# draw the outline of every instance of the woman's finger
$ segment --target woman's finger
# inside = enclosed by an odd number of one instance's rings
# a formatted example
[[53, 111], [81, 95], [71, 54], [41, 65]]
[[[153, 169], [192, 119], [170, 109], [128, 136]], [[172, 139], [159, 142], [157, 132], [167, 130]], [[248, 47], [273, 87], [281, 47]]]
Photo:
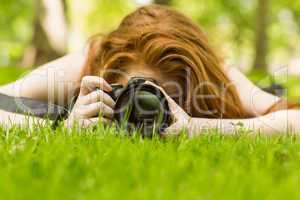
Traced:
[[95, 118], [86, 119], [84, 120], [82, 125], [85, 127], [91, 126], [93, 125], [97, 125], [98, 123], [109, 124], [112, 122], [110, 119], [104, 118], [95, 117]]
[[90, 105], [85, 105], [81, 106], [80, 111], [79, 111], [81, 115], [82, 115], [86, 118], [88, 118], [95, 117], [100, 115], [104, 117], [106, 117], [112, 119], [114, 114], [114, 110], [113, 109], [106, 105], [102, 102], [95, 102], [97, 103], [88, 104]]
[[169, 105], [169, 107], [172, 113], [174, 114], [178, 112], [184, 112], [182, 108], [167, 94], [163, 88], [157, 85], [150, 81], [146, 81], [145, 83], [153, 86], [157, 88], [163, 93], [166, 98], [167, 101]]
[[177, 136], [179, 135], [182, 128], [181, 126], [180, 128], [180, 125], [176, 123], [174, 123], [174, 124], [167, 128], [165, 130], [162, 134], [163, 137]]
[[81, 103], [85, 105], [86, 105], [98, 102], [102, 102], [112, 108], [114, 108], [115, 104], [114, 100], [105, 92], [103, 90], [97, 89], [96, 90], [85, 96], [82, 96], [81, 99]]
[[107, 92], [109, 92], [113, 89], [111, 87], [103, 78], [95, 76], [84, 76], [81, 81], [80, 96], [86, 95], [92, 91], [96, 90], [97, 89], [101, 89]]
[[178, 122], [173, 124], [172, 125], [165, 129], [163, 133], [160, 135], [163, 137], [171, 137], [178, 136], [184, 133], [185, 134], [186, 134], [190, 137], [192, 137], [191, 132], [192, 134], [192, 129], [186, 124], [180, 123], [182, 122]]

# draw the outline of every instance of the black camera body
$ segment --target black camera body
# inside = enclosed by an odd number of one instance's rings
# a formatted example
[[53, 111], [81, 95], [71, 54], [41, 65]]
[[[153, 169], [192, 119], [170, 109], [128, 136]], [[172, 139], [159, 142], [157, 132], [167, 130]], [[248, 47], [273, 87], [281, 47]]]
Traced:
[[108, 94], [113, 98], [116, 103], [114, 110], [114, 119], [118, 125], [125, 126], [129, 132], [129, 133], [137, 129], [144, 137], [152, 137], [156, 133], [160, 134], [168, 127], [170, 126], [172, 120], [168, 103], [166, 98], [162, 91], [161, 91], [156, 87], [152, 85], [146, 83], [146, 81], [156, 82], [152, 79], [146, 78], [134, 77], [129, 80], [128, 84], [124, 87], [118, 84], [111, 84], [113, 90]]

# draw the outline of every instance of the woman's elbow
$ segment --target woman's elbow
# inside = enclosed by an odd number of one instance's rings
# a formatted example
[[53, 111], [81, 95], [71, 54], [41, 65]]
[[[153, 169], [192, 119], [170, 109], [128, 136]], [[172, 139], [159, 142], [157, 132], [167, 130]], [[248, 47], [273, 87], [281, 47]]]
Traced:
[[282, 110], [271, 113], [268, 114], [260, 118], [262, 124], [273, 132], [299, 134], [300, 134], [300, 109], [285, 109], [287, 110]]

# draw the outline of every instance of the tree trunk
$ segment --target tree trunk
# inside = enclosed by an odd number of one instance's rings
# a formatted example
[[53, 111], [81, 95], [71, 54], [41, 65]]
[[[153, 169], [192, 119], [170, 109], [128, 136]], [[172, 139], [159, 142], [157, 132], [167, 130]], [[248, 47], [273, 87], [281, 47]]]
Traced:
[[154, 0], [154, 3], [157, 4], [166, 5], [170, 5], [171, 4], [171, 0]]
[[68, 30], [67, 25], [66, 4], [65, 0], [36, 0], [35, 16], [33, 24], [33, 29], [34, 27], [31, 43], [25, 51], [22, 61], [22, 66], [28, 67], [37, 66], [45, 63], [62, 56], [66, 53], [67, 45], [67, 38]]
[[268, 42], [267, 30], [268, 26], [268, 20], [269, 4], [269, 0], [258, 0], [257, 10], [256, 29], [255, 53], [255, 59], [253, 64], [253, 68], [259, 70], [267, 70], [268, 66], [267, 62]]

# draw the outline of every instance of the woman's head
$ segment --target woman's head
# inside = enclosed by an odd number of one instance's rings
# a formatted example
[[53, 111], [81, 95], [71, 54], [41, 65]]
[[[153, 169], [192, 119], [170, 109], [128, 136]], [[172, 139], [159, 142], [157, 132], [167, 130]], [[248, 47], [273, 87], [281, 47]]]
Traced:
[[187, 113], [194, 117], [244, 117], [245, 115], [238, 96], [234, 87], [230, 86], [230, 82], [221, 66], [221, 62], [210, 46], [204, 33], [189, 19], [178, 12], [162, 6], [154, 5], [142, 7], [125, 17], [117, 29], [105, 36], [100, 37], [96, 37], [91, 41], [86, 68], [86, 73], [103, 76], [110, 83], [118, 82], [125, 83], [129, 76], [148, 76], [155, 79], [166, 91], [176, 101], [182, 106]]

